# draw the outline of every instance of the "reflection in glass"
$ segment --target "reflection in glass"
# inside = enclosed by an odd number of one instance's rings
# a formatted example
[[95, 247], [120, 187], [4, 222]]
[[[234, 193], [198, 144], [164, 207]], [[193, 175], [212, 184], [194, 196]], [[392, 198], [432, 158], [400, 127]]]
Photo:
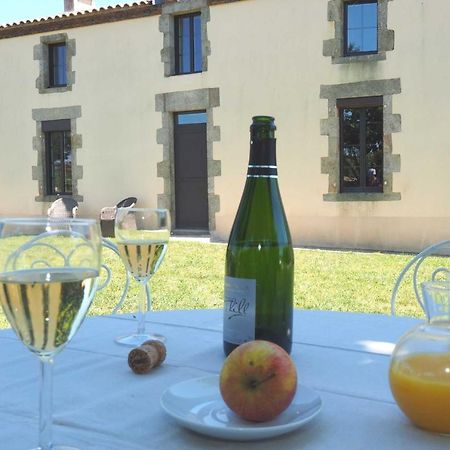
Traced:
[[343, 147], [343, 181], [344, 187], [358, 187], [360, 184], [360, 151], [358, 147]]
[[180, 50], [181, 48], [180, 57], [180, 72], [185, 73], [190, 72], [190, 37], [191, 33], [190, 26], [190, 17], [185, 17], [180, 19]]
[[49, 81], [50, 87], [65, 86], [67, 85], [66, 64], [66, 47], [65, 43], [59, 43], [55, 44], [49, 45], [49, 73], [50, 77]]
[[179, 113], [177, 116], [177, 121], [178, 125], [199, 124], [203, 123], [207, 123], [207, 113], [205, 112], [198, 112], [194, 113]]
[[362, 52], [362, 30], [358, 29], [354, 30], [348, 30], [348, 45], [347, 49], [348, 53], [351, 53]]
[[194, 71], [198, 72], [202, 70], [202, 50], [201, 27], [201, 15], [197, 15], [193, 17], [193, 22], [194, 34], [193, 38], [194, 54], [193, 56], [194, 60]]
[[344, 145], [358, 145], [360, 140], [360, 113], [358, 109], [343, 109], [343, 141]]
[[72, 167], [71, 140], [70, 131], [53, 131], [45, 133], [47, 160], [47, 195], [60, 194], [72, 194]]
[[366, 112], [367, 122], [373, 123], [378, 122], [382, 123], [383, 119], [383, 111], [382, 107], [375, 107], [371, 108], [368, 108]]
[[176, 17], [176, 25], [175, 29], [176, 35], [176, 73], [179, 74], [198, 72], [202, 71], [202, 48], [201, 25], [201, 13], [196, 13], [194, 14], [184, 15]]
[[345, 8], [346, 14], [346, 54], [359, 53], [364, 53], [377, 52], [378, 48], [377, 42], [378, 38], [377, 27], [378, 29], [378, 7], [377, 2], [373, 2], [350, 4], [346, 4]]
[[341, 187], [343, 190], [356, 191], [376, 191], [381, 192], [383, 184], [383, 106], [367, 107], [359, 107], [343, 108], [341, 112]]

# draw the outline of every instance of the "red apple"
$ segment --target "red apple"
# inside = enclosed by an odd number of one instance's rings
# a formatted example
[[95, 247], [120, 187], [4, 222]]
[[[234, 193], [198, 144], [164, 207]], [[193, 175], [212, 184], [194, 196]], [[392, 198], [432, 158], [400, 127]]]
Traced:
[[272, 420], [289, 406], [295, 394], [297, 385], [297, 377], [296, 368], [289, 354], [279, 346], [271, 342], [260, 340], [256, 340], [242, 344], [230, 353], [224, 363], [220, 376], [220, 391], [224, 401], [231, 410], [244, 419], [257, 422]]

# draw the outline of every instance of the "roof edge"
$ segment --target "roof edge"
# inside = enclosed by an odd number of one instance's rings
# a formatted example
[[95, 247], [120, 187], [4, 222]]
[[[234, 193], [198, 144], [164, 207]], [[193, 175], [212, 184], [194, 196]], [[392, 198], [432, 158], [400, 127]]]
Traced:
[[[65, 13], [52, 17], [21, 21], [19, 23], [7, 24], [0, 27], [0, 39], [7, 39], [22, 36], [88, 26], [152, 16], [161, 14], [161, 5], [154, 5], [149, 1], [128, 4], [104, 7], [83, 12], [77, 12]], [[245, 0], [208, 0], [209, 5], [217, 5], [236, 2]]]

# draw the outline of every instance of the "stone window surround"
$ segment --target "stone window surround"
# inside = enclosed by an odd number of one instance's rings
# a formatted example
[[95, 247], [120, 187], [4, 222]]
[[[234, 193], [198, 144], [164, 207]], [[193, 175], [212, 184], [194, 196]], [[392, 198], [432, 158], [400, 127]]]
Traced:
[[[36, 87], [41, 94], [66, 92], [72, 90], [72, 86], [75, 82], [75, 73], [72, 69], [72, 59], [76, 54], [76, 45], [74, 39], [69, 39], [67, 33], [60, 33], [40, 37], [40, 44], [35, 45], [33, 49], [34, 56], [34, 60], [39, 61], [39, 75], [36, 81]], [[66, 70], [67, 86], [49, 87], [49, 44], [65, 43], [66, 47]]]
[[[187, 14], [200, 11], [201, 15], [202, 51], [202, 72], [207, 71], [208, 65], [208, 57], [211, 53], [210, 48], [210, 43], [207, 36], [207, 24], [210, 20], [210, 12], [208, 0], [185, 0], [182, 2], [164, 3], [161, 8], [161, 15], [159, 21], [159, 29], [163, 34], [163, 48], [161, 51], [161, 60], [164, 64], [164, 76], [167, 77], [177, 75], [175, 71], [175, 25], [174, 16], [177, 15]], [[190, 75], [188, 74], [178, 74], [181, 75]]]
[[[400, 155], [393, 154], [392, 141], [392, 133], [401, 132], [401, 116], [393, 113], [392, 96], [401, 93], [400, 78], [395, 79], [378, 80], [332, 85], [321, 85], [320, 92], [320, 98], [328, 100], [328, 119], [321, 119], [321, 135], [328, 135], [328, 157], [321, 157], [321, 174], [328, 174], [329, 184], [327, 193], [323, 195], [324, 201], [382, 201], [401, 200], [401, 194], [393, 191], [393, 172], [400, 172]], [[347, 192], [343, 193], [339, 192], [340, 180], [340, 159], [339, 112], [336, 104], [338, 99], [344, 99], [375, 96], [383, 96], [383, 179], [383, 193], [371, 193], [367, 192], [357, 193]]]
[[328, 5], [328, 21], [335, 22], [335, 38], [323, 41], [323, 56], [331, 56], [333, 64], [342, 64], [356, 62], [372, 62], [386, 60], [386, 52], [394, 50], [394, 31], [387, 29], [388, 6], [388, 2], [394, 0], [378, 0], [378, 52], [373, 54], [344, 56], [344, 3], [348, 2], [353, 0], [329, 0]]
[[221, 161], [213, 159], [213, 143], [220, 140], [220, 127], [214, 125], [213, 116], [213, 108], [218, 107], [220, 103], [219, 88], [207, 88], [188, 91], [172, 92], [155, 95], [156, 111], [162, 113], [162, 128], [157, 130], [157, 143], [163, 146], [163, 160], [157, 163], [157, 176], [164, 179], [164, 192], [158, 195], [158, 207], [167, 209], [171, 212], [172, 224], [176, 224], [175, 209], [174, 138], [174, 113], [205, 110], [207, 114], [206, 134], [207, 144], [207, 176], [209, 231], [214, 231], [216, 227], [215, 215], [220, 209], [220, 197], [214, 193], [214, 177], [221, 175]]
[[78, 194], [78, 180], [82, 179], [83, 175], [83, 170], [82, 166], [77, 165], [77, 153], [78, 149], [82, 148], [82, 136], [77, 133], [77, 125], [76, 120], [81, 117], [81, 106], [70, 106], [72, 107], [32, 109], [32, 117], [36, 124], [36, 134], [33, 138], [32, 142], [33, 148], [37, 153], [37, 165], [32, 167], [32, 179], [38, 181], [38, 190], [39, 194], [35, 197], [35, 202], [52, 202], [59, 196], [55, 195], [47, 195], [46, 190], [46, 173], [45, 166], [46, 162], [45, 147], [45, 136], [42, 130], [42, 122], [53, 120], [70, 119], [71, 129], [72, 178], [72, 198], [79, 202], [83, 201], [83, 196]]

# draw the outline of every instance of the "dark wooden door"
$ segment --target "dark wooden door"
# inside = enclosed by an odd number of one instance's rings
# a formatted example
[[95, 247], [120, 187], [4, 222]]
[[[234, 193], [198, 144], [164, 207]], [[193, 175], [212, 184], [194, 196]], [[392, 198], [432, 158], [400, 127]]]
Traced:
[[175, 229], [209, 230], [208, 211], [207, 180], [207, 155], [206, 132], [206, 112], [197, 112], [195, 113], [179, 113], [175, 115], [174, 140], [175, 166]]

